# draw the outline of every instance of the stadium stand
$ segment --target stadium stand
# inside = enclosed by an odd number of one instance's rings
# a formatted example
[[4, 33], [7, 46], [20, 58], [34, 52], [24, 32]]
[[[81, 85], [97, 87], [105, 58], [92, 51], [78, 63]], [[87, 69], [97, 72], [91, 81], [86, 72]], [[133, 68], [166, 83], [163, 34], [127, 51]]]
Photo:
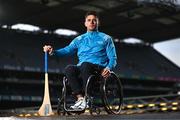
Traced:
[[116, 47], [118, 52], [119, 57], [118, 62], [118, 69], [122, 75], [133, 77], [131, 76], [138, 77], [144, 79], [152, 78], [153, 79], [157, 79], [161, 80], [161, 78], [164, 78], [164, 80], [179, 80], [180, 76], [178, 73], [180, 72], [180, 69], [175, 65], [163, 56], [158, 53], [153, 47], [139, 44], [140, 45], [135, 45], [129, 44], [117, 43], [120, 44]]

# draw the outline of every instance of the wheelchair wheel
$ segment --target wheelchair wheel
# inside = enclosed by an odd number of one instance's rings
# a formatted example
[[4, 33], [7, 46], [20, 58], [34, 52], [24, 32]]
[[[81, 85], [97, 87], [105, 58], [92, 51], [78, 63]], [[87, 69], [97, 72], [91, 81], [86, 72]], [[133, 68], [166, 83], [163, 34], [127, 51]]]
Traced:
[[120, 79], [115, 75], [116, 74], [112, 72], [110, 76], [105, 79], [104, 79], [103, 83], [101, 87], [101, 89], [103, 93], [102, 99], [105, 109], [108, 114], [118, 114], [120, 113], [123, 100], [123, 96], [122, 85]]

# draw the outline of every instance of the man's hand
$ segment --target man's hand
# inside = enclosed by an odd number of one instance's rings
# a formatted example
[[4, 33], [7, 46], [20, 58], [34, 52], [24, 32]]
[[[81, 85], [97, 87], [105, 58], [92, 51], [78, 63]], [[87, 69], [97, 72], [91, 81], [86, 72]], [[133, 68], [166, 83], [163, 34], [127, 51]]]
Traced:
[[109, 76], [111, 72], [109, 68], [104, 68], [101, 73], [102, 76], [106, 78], [107, 77]]
[[50, 55], [53, 51], [53, 50], [52, 46], [48, 45], [45, 45], [43, 48], [44, 53], [45, 52], [48, 52]]

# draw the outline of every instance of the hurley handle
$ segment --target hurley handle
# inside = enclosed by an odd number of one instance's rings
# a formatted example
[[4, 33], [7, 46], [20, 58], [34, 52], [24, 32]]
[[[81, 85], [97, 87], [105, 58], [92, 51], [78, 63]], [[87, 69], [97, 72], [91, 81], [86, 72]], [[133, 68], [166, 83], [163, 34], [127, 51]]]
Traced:
[[45, 58], [44, 56], [45, 60], [45, 73], [49, 72], [48, 71], [48, 54], [49, 53], [45, 52]]

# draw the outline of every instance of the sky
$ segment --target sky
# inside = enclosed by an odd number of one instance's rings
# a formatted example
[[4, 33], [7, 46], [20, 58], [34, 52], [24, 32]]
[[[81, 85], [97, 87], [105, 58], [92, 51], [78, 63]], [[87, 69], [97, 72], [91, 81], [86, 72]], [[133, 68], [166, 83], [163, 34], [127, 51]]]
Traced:
[[169, 40], [161, 42], [154, 43], [153, 46], [156, 50], [164, 56], [175, 64], [180, 68], [180, 38], [176, 38], [178, 39]]

